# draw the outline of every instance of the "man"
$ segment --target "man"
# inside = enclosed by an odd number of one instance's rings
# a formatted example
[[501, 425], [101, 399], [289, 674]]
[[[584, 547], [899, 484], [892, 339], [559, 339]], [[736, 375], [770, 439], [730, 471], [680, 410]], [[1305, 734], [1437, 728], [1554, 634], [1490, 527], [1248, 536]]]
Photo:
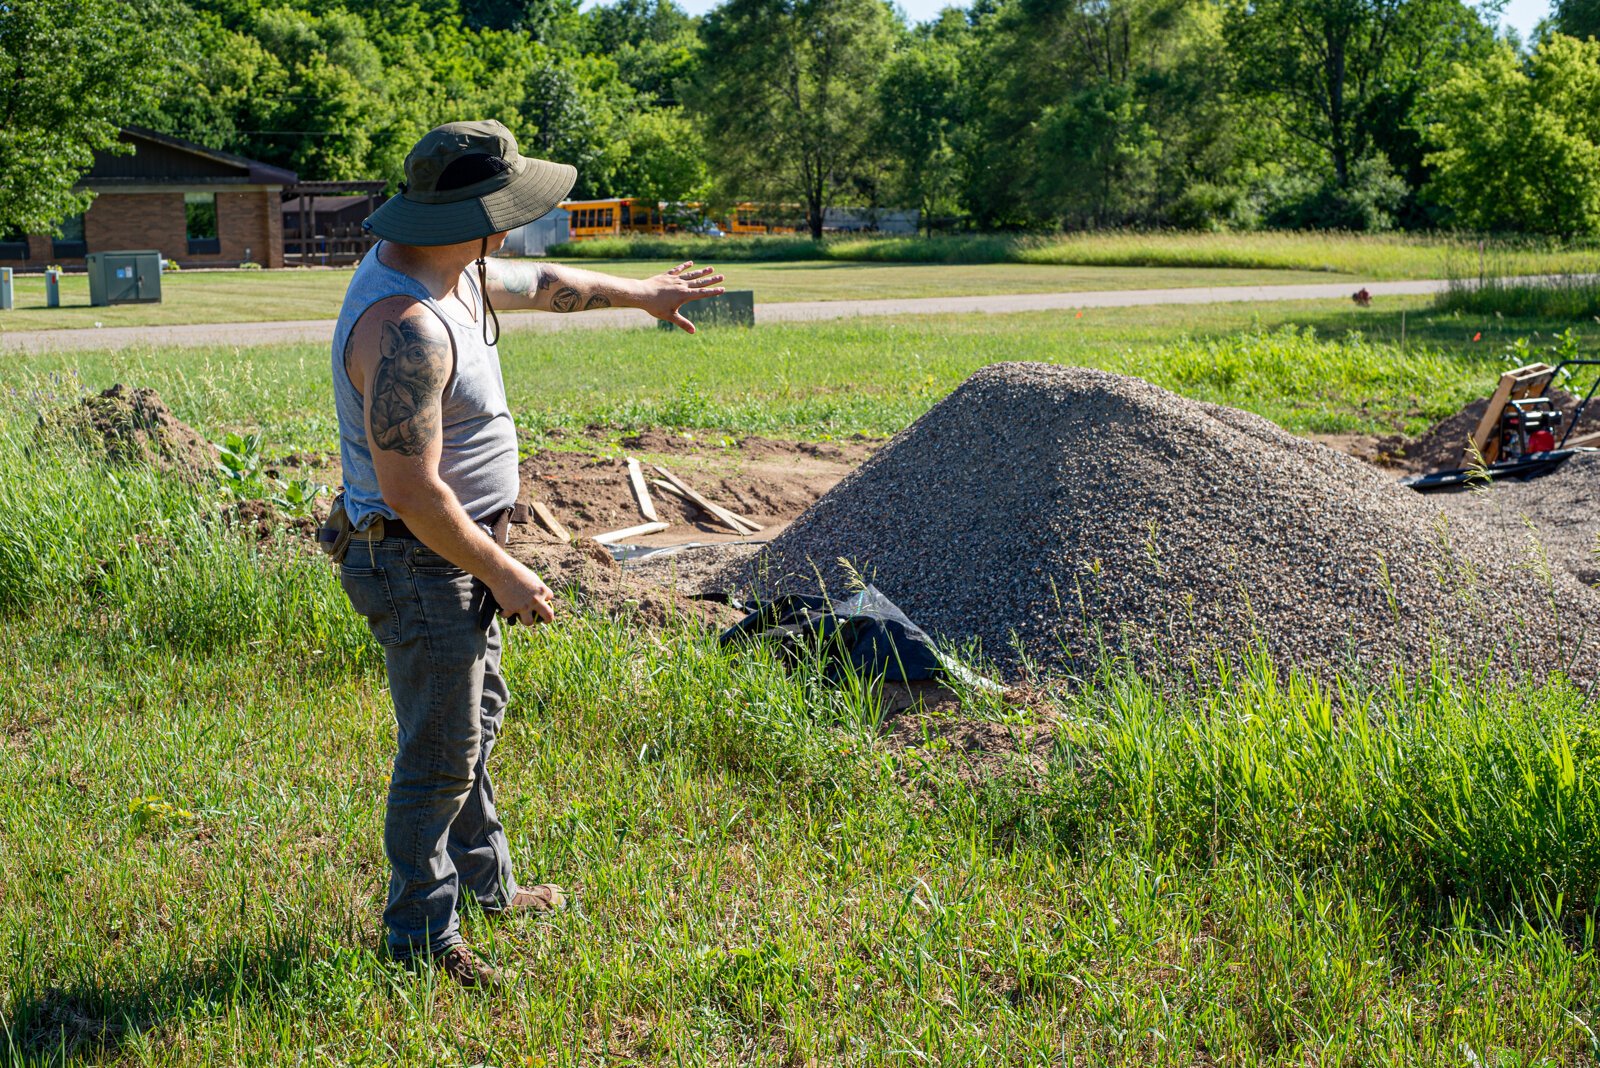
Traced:
[[577, 175], [573, 167], [520, 156], [510, 131], [493, 121], [446, 124], [424, 135], [405, 160], [406, 182], [364, 225], [382, 239], [356, 268], [336, 326], [332, 354], [347, 516], [355, 531], [342, 560], [341, 583], [383, 648], [397, 723], [398, 748], [388, 794], [383, 843], [392, 869], [385, 919], [392, 956], [413, 965], [431, 962], [464, 986], [489, 985], [501, 977], [462, 942], [457, 911], [469, 897], [489, 916], [563, 908], [565, 896], [557, 885], [518, 886], [486, 767], [510, 695], [500, 672], [501, 630], [494, 614], [529, 625], [553, 620], [552, 594], [539, 577], [505, 551], [506, 524], [518, 494], [517, 441], [498, 362], [496, 308], [573, 312], [608, 307], [637, 307], [693, 333], [680, 308], [688, 301], [721, 293], [721, 276], [685, 264], [643, 282], [557, 265], [489, 262], [509, 230], [548, 214], [570, 190]]

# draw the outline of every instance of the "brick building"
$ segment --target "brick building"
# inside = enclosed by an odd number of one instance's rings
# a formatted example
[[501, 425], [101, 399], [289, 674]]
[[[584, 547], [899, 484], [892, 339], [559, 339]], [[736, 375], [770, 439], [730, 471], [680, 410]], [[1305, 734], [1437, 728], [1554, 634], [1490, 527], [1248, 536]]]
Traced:
[[294, 172], [139, 128], [124, 128], [120, 139], [135, 149], [130, 155], [96, 154], [94, 164], [79, 184], [97, 194], [87, 212], [62, 222], [62, 235], [0, 235], [0, 266], [38, 269], [50, 264], [81, 268], [87, 252], [154, 249], [183, 266], [233, 266], [249, 260], [270, 268], [284, 266], [282, 191], [297, 182]]

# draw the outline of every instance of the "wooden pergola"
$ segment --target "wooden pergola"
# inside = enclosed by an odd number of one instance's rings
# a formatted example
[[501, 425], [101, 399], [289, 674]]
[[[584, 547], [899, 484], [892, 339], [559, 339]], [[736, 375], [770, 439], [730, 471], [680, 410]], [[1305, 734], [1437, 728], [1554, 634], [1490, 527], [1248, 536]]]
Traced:
[[299, 199], [298, 224], [296, 236], [284, 235], [284, 263], [306, 266], [316, 263], [326, 266], [359, 261], [375, 240], [357, 224], [329, 226], [326, 233], [317, 234], [315, 201], [320, 196], [366, 196], [368, 216], [376, 208], [376, 197], [386, 189], [387, 182], [382, 180], [353, 180], [349, 181], [302, 181], [283, 187], [282, 197], [284, 201]]

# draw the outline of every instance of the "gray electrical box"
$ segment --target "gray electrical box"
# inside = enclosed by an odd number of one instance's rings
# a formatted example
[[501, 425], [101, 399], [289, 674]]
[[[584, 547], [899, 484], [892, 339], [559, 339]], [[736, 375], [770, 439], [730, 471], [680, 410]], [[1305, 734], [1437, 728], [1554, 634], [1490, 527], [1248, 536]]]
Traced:
[[[689, 302], [680, 309], [681, 313], [698, 327], [706, 325], [730, 325], [753, 326], [755, 322], [753, 290], [731, 290], [719, 295]], [[671, 322], [659, 321], [659, 327], [667, 329], [677, 329]]]
[[94, 306], [161, 301], [161, 278], [162, 256], [158, 250], [92, 252], [85, 257], [90, 286], [90, 303]]

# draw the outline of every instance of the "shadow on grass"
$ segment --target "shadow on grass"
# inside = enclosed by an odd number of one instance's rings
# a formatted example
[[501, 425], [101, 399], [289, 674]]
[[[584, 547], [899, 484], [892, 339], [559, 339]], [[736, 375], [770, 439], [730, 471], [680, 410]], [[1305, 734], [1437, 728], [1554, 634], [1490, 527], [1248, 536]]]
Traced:
[[[234, 945], [203, 966], [170, 968], [135, 983], [99, 982], [91, 975], [72, 983], [41, 984], [16, 991], [7, 1014], [0, 1016], [0, 1063], [33, 1066], [64, 1065], [114, 1059], [128, 1046], [144, 1040], [159, 1044], [168, 1022], [222, 1014], [242, 1004], [302, 999], [310, 993], [307, 972], [321, 966], [336, 969], [352, 961], [327, 961], [326, 944], [309, 936], [286, 936], [265, 947]], [[371, 950], [349, 950], [336, 956], [354, 958], [372, 968], [389, 968]]]

